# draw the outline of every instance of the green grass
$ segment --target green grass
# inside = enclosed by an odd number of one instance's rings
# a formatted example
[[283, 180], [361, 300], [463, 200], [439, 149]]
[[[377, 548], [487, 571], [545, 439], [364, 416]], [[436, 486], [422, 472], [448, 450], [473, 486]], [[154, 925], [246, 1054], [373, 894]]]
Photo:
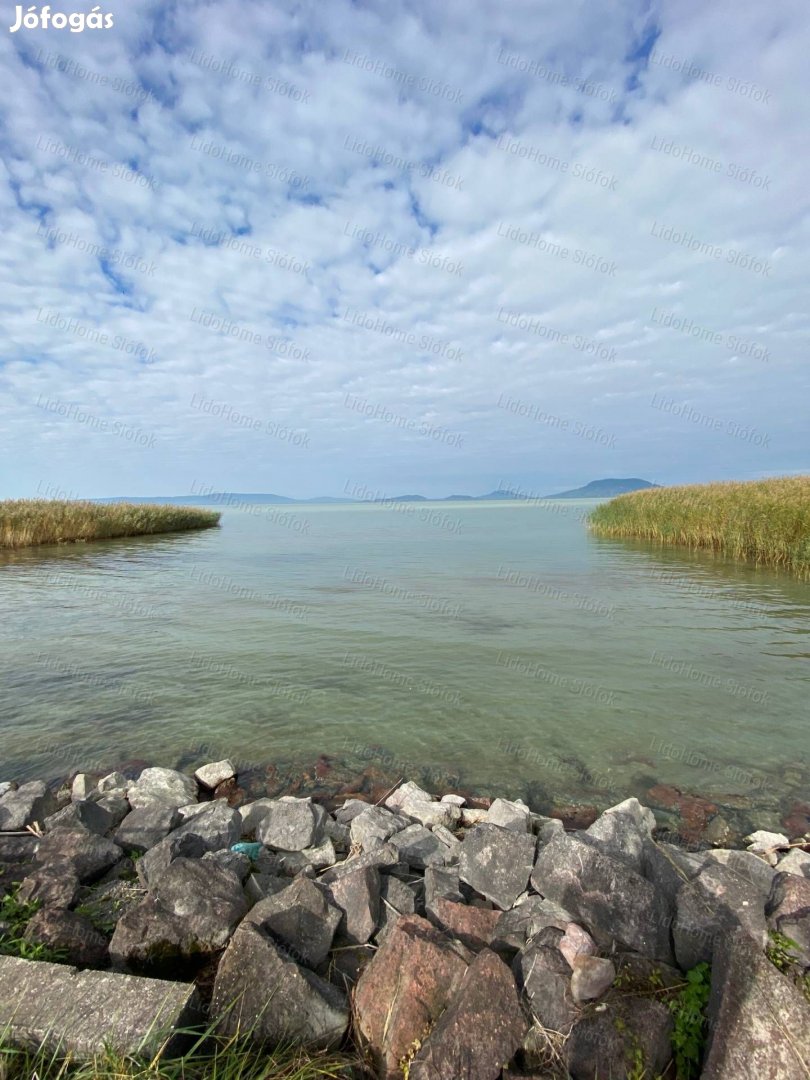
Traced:
[[99, 504], [87, 501], [42, 500], [9, 500], [0, 502], [0, 548], [23, 548], [37, 545], [100, 540], [128, 536], [156, 534], [214, 527], [221, 517], [219, 512], [195, 508], [166, 505], [121, 503], [113, 504]]
[[614, 538], [637, 538], [661, 544], [712, 550], [725, 556], [787, 571], [805, 580], [810, 579], [810, 475], [746, 482], [735, 482], [648, 489], [622, 495], [596, 508], [589, 517], [589, 525], [597, 535]]
[[189, 1039], [195, 1040], [181, 1056], [168, 1056], [165, 1043], [154, 1056], [128, 1055], [102, 1050], [90, 1060], [80, 1061], [44, 1049], [26, 1050], [11, 1046], [0, 1032], [0, 1076], [7, 1080], [30, 1080], [35, 1075], [41, 1080], [315, 1080], [320, 1077], [335, 1080], [353, 1080], [368, 1076], [361, 1068], [357, 1057], [339, 1053], [309, 1052], [299, 1049], [266, 1049], [246, 1036], [228, 1038], [188, 1032]]
[[39, 901], [19, 901], [15, 890], [0, 899], [0, 919], [9, 929], [0, 932], [0, 955], [13, 956], [28, 960], [35, 960], [53, 962], [63, 962], [66, 958], [65, 951], [39, 943], [27, 941], [24, 936], [25, 929], [29, 921], [41, 906]]

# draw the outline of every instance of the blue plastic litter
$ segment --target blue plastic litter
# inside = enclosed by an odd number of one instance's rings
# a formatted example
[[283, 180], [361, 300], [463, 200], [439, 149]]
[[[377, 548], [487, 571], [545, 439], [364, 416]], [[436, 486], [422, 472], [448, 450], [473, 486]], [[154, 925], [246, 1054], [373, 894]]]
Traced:
[[252, 861], [256, 861], [260, 854], [262, 848], [262, 844], [258, 842], [238, 842], [231, 846], [231, 851], [247, 855]]

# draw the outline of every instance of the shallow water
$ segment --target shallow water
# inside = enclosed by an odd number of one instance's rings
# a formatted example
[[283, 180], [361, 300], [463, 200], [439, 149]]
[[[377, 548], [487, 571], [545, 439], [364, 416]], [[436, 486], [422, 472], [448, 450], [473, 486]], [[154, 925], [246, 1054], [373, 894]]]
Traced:
[[224, 510], [221, 529], [0, 554], [0, 726], [2, 779], [108, 767], [133, 756], [164, 764], [227, 755], [241, 762], [310, 761], [322, 753], [372, 761], [402, 775], [429, 768], [482, 791], [529, 792], [536, 801], [582, 799], [603, 805], [661, 781], [710, 795], [748, 796], [765, 805], [806, 794], [810, 740], [808, 733], [810, 587], [780, 575], [718, 559], [590, 536], [581, 519], [592, 503], [562, 502], [545, 504], [406, 504], [383, 506], [248, 507]]

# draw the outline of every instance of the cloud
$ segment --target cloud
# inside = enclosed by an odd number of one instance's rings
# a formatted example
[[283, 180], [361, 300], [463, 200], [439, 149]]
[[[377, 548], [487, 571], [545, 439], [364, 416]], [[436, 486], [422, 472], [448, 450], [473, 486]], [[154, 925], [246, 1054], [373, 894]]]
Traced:
[[[350, 481], [389, 491], [483, 492], [503, 478], [532, 490], [570, 486], [604, 475], [643, 475], [660, 482], [780, 473], [807, 468], [807, 430], [798, 404], [807, 398], [807, 64], [810, 24], [805, 5], [714, 5], [707, 9], [615, 0], [597, 21], [585, 2], [539, 12], [535, 4], [482, 2], [462, 11], [424, 4], [302, 6], [283, 12], [258, 3], [144, 5], [116, 12], [114, 29], [78, 34], [33, 29], [0, 36], [0, 66], [12, 94], [2, 103], [3, 349], [0, 377], [4, 496], [31, 494], [44, 482], [88, 495], [183, 493], [193, 484], [303, 495], [340, 494]], [[730, 436], [731, 424], [769, 436], [767, 442]], [[195, 396], [223, 407], [206, 412], [192, 404]], [[696, 426], [693, 413], [722, 422]]]

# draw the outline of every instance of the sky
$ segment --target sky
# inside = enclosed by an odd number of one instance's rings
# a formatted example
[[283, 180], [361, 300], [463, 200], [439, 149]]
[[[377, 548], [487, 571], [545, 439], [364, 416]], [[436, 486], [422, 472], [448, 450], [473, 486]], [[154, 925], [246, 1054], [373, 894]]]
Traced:
[[[99, 5], [113, 26], [79, 30], [18, 24], [27, 10], [4, 2], [0, 27], [2, 287], [0, 294], [0, 497], [95, 497], [229, 491], [311, 496], [483, 493], [500, 486], [539, 495], [603, 477], [639, 476], [663, 484], [808, 472], [808, 370], [810, 9], [805, 1], [571, 0], [557, 4], [515, 0], [316, 2], [113, 2]], [[76, 0], [52, 12], [91, 12]]]

